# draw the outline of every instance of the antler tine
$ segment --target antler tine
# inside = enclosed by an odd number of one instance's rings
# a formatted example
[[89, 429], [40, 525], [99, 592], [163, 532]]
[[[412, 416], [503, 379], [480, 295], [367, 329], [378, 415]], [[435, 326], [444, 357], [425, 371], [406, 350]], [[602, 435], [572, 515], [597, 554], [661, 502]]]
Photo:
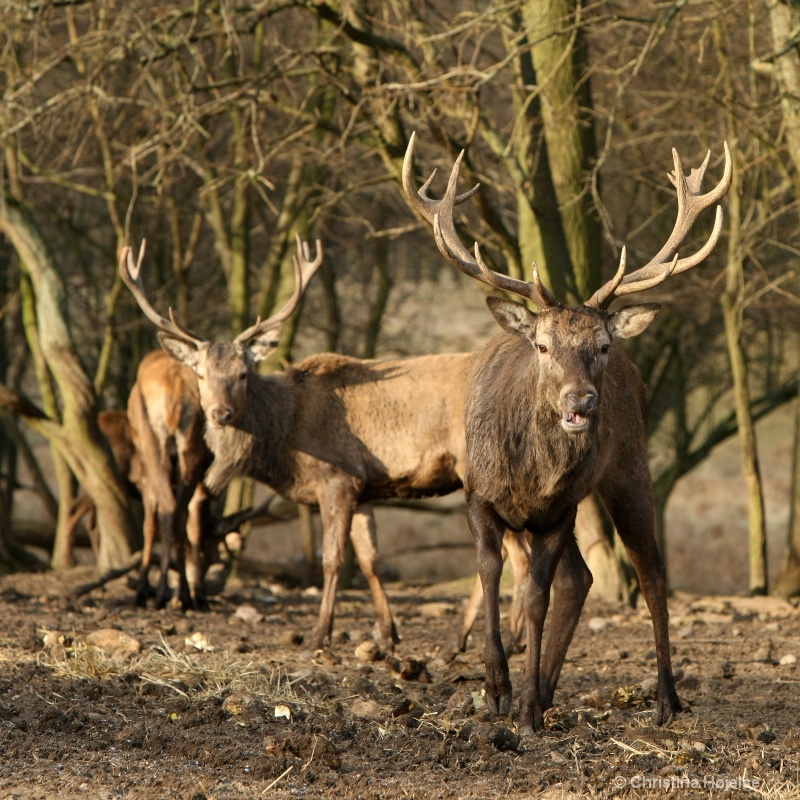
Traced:
[[321, 239], [315, 241], [316, 256], [312, 259], [311, 257], [310, 246], [307, 241], [301, 241], [299, 234], [296, 234], [296, 240], [298, 252], [302, 257], [301, 265], [303, 291], [313, 276], [322, 264], [324, 255]]
[[141, 269], [146, 247], [146, 240], [143, 238], [137, 260], [134, 265], [131, 246], [125, 245], [121, 251], [119, 261], [119, 271], [122, 279], [133, 295], [144, 314], [155, 326], [162, 330], [185, 340], [201, 343], [208, 340], [178, 323], [175, 319], [172, 308], [169, 309], [169, 319], [162, 316], [152, 307], [146, 297], [141, 278]]
[[[417, 191], [415, 187], [413, 176], [413, 157], [416, 133], [412, 131], [404, 158], [402, 172], [402, 184], [407, 198], [412, 206], [426, 221], [432, 225], [435, 214], [441, 203], [429, 197], [427, 191], [431, 185], [437, 173], [436, 168]], [[472, 189], [455, 197], [454, 205], [461, 204], [478, 191], [481, 184], [477, 183]], [[463, 154], [463, 150], [456, 162], [459, 167]]]
[[626, 248], [624, 245], [621, 251], [618, 269], [613, 278], [598, 290], [595, 293], [584, 305], [588, 307], [599, 309], [607, 307], [616, 296], [616, 292], [625, 277], [626, 261]]
[[308, 242], [303, 242], [297, 234], [296, 237], [298, 255], [292, 255], [295, 278], [295, 287], [292, 295], [282, 308], [265, 320], [261, 320], [260, 315], [253, 325], [240, 333], [235, 339], [235, 343], [242, 343], [282, 324], [294, 312], [307, 285], [323, 261], [323, 252], [321, 240], [316, 240], [316, 256], [312, 261]]
[[585, 305], [597, 308], [607, 308], [615, 298], [647, 289], [661, 282], [671, 275], [682, 273], [702, 262], [713, 250], [721, 235], [723, 215], [722, 206], [717, 206], [712, 232], [705, 244], [691, 256], [678, 259], [678, 251], [701, 212], [717, 203], [729, 189], [732, 181], [732, 161], [728, 144], [724, 141], [725, 167], [723, 176], [715, 187], [705, 194], [700, 194], [703, 180], [711, 155], [709, 151], [700, 167], [692, 170], [688, 178], [685, 176], [677, 150], [673, 148], [674, 172], [669, 175], [670, 180], [676, 188], [678, 207], [677, 217], [671, 234], [661, 250], [647, 264], [619, 280], [619, 271], [611, 281], [596, 292]]
[[402, 177], [404, 190], [411, 204], [423, 218], [432, 223], [436, 242], [441, 253], [467, 275], [490, 285], [532, 300], [539, 306], [557, 305], [555, 298], [541, 283], [538, 277], [538, 270], [534, 272], [535, 282], [531, 283], [492, 271], [483, 260], [476, 242], [474, 258], [461, 241], [456, 231], [453, 214], [455, 206], [472, 196], [479, 189], [480, 183], [462, 195], [457, 195], [457, 186], [464, 150], [459, 154], [452, 168], [444, 196], [439, 200], [431, 199], [427, 193], [435, 175], [435, 171], [425, 182], [419, 190], [415, 191], [412, 168], [415, 134], [412, 133], [404, 160]]

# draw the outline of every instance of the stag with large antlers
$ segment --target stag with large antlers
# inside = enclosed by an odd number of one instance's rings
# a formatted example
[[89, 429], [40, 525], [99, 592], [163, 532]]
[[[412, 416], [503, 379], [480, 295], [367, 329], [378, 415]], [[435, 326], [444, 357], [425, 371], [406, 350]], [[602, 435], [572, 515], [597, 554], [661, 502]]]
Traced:
[[383, 648], [391, 653], [397, 640], [396, 628], [380, 577], [372, 501], [377, 499], [434, 496], [461, 489], [465, 452], [463, 406], [465, 385], [475, 354], [449, 354], [383, 361], [363, 360], [330, 353], [311, 356], [282, 373], [263, 376], [253, 370], [254, 363], [272, 353], [279, 336], [281, 323], [287, 318], [321, 261], [322, 249], [317, 243], [317, 258], [312, 261], [307, 247], [297, 244], [303, 259], [295, 262], [297, 284], [292, 300], [273, 317], [254, 326], [231, 343], [212, 344], [154, 311], [144, 295], [139, 266], [127, 250], [120, 259], [121, 274], [143, 311], [158, 328], [161, 345], [175, 360], [192, 368], [199, 378], [200, 402], [207, 418], [205, 438], [215, 457], [203, 483], [215, 494], [236, 477], [248, 475], [266, 484], [290, 501], [319, 507], [323, 525], [323, 589], [318, 621], [311, 646], [320, 648], [330, 640], [333, 622], [335, 594], [348, 535], [369, 585], [378, 614], [378, 638]]
[[[662, 724], [681, 708], [671, 668], [665, 571], [655, 540], [652, 484], [646, 454], [645, 388], [635, 367], [616, 341], [641, 334], [659, 311], [659, 303], [647, 302], [608, 311], [615, 298], [643, 291], [702, 262], [717, 244], [722, 226], [722, 209], [717, 205], [715, 226], [705, 245], [689, 257], [679, 258], [678, 251], [701, 212], [719, 202], [730, 186], [733, 167], [726, 144], [724, 176], [714, 189], [703, 195], [701, 185], [710, 157], [687, 177], [675, 150], [672, 181], [677, 190], [678, 212], [674, 229], [666, 244], [648, 264], [626, 275], [624, 248], [616, 276], [579, 307], [564, 307], [541, 281], [534, 263], [532, 281], [518, 280], [489, 269], [476, 243], [473, 255], [461, 242], [455, 228], [453, 209], [477, 190], [456, 194], [462, 153], [455, 162], [444, 197], [439, 201], [428, 196], [433, 174], [417, 192], [412, 174], [414, 139], [412, 134], [403, 166], [403, 187], [411, 206], [432, 226], [439, 251], [466, 274], [493, 287], [534, 302], [539, 314], [506, 297], [490, 296], [486, 302], [503, 331], [479, 354], [467, 391], [466, 406], [467, 463], [465, 481], [469, 524], [475, 540], [487, 620], [485, 654], [487, 701], [492, 712], [504, 714], [511, 712], [512, 689], [499, 631], [498, 591], [502, 564], [501, 549], [505, 529], [529, 532], [531, 555], [525, 598], [527, 629], [526, 670], [520, 702], [519, 728], [524, 734], [543, 729], [543, 711], [552, 704], [556, 684], [592, 578], [575, 542], [574, 531], [577, 503], [595, 489], [602, 497], [635, 568], [653, 621], [658, 671], [656, 722]], [[546, 649], [542, 657], [542, 639], [551, 586], [554, 590], [554, 607]]]

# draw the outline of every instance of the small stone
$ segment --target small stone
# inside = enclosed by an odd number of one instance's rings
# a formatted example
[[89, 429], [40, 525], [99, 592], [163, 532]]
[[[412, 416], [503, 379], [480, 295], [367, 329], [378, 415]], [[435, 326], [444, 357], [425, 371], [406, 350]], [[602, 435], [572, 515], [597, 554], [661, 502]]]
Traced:
[[100, 650], [110, 657], [115, 659], [131, 657], [140, 653], [142, 648], [140, 641], [116, 629], [100, 629], [86, 635], [83, 639], [85, 643]]
[[599, 633], [609, 627], [611, 624], [609, 620], [601, 617], [593, 617], [587, 623], [589, 630], [593, 633]]
[[239, 606], [233, 614], [234, 619], [250, 624], [257, 624], [264, 621], [265, 617], [255, 607], [248, 603], [246, 603]]
[[381, 653], [380, 647], [375, 641], [369, 640], [364, 640], [355, 649], [356, 658], [363, 663], [371, 663], [379, 660]]
[[796, 665], [797, 661], [797, 657], [792, 653], [788, 653], [780, 658], [779, 663], [782, 666], [792, 666]]
[[439, 618], [454, 614], [455, 610], [454, 606], [450, 603], [442, 602], [429, 602], [421, 604], [418, 608], [419, 614], [424, 617]]
[[382, 710], [379, 704], [373, 700], [369, 699], [358, 699], [350, 706], [350, 711], [354, 716], [365, 719], [378, 719], [382, 714]]
[[240, 716], [247, 713], [259, 713], [263, 710], [260, 700], [255, 696], [251, 694], [243, 692], [235, 692], [228, 697], [223, 701], [222, 708], [224, 711], [232, 716]]

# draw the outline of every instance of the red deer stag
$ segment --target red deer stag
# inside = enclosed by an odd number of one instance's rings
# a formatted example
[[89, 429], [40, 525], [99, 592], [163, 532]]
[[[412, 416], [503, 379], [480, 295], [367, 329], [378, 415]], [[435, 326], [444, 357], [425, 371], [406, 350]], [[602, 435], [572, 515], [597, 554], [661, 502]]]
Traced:
[[[201, 407], [197, 380], [193, 371], [173, 361], [160, 349], [146, 355], [139, 364], [136, 381], [129, 396], [128, 417], [134, 444], [139, 455], [141, 473], [138, 483], [143, 500], [144, 514], [142, 561], [136, 596], [137, 605], [144, 606], [151, 593], [148, 576], [156, 536], [161, 535], [161, 572], [154, 598], [156, 608], [163, 608], [172, 597], [167, 575], [174, 551], [179, 580], [178, 599], [183, 609], [206, 609], [203, 519], [207, 494], [201, 480], [212, 459], [203, 437], [205, 419]], [[187, 539], [191, 556], [188, 573], [185, 554]]]
[[294, 296], [284, 308], [268, 320], [259, 322], [231, 343], [211, 343], [158, 314], [147, 301], [140, 279], [141, 254], [137, 266], [128, 250], [120, 258], [120, 273], [146, 315], [158, 328], [161, 345], [175, 360], [192, 368], [199, 378], [200, 400], [207, 419], [206, 440], [215, 457], [204, 481], [212, 494], [221, 491], [233, 478], [248, 475], [266, 484], [288, 500], [319, 507], [323, 524], [323, 590], [318, 622], [313, 635], [313, 646], [320, 647], [329, 641], [333, 624], [335, 594], [348, 533], [369, 586], [378, 615], [378, 637], [383, 648], [391, 653], [397, 640], [396, 628], [380, 578], [372, 500], [389, 498], [434, 496], [461, 489], [464, 463], [463, 396], [474, 354], [449, 354], [384, 361], [362, 360], [330, 353], [309, 357], [283, 373], [261, 376], [252, 367], [275, 349], [282, 323], [293, 311], [304, 288], [322, 261], [321, 244], [317, 243], [318, 258], [311, 262], [307, 245], [297, 243], [304, 262], [295, 261], [297, 283]]
[[[523, 304], [495, 295], [486, 300], [502, 331], [479, 353], [465, 399], [467, 462], [465, 482], [469, 524], [475, 540], [486, 611], [485, 686], [489, 708], [496, 713], [510, 713], [512, 696], [507, 660], [500, 641], [498, 599], [504, 530], [529, 531], [531, 554], [524, 601], [527, 626], [526, 670], [520, 704], [520, 730], [527, 734], [543, 729], [543, 710], [552, 704], [556, 684], [592, 578], [573, 535], [578, 502], [596, 489], [604, 501], [638, 576], [653, 622], [658, 668], [656, 723], [662, 724], [681, 708], [671, 669], [665, 570], [655, 542], [652, 484], [646, 454], [645, 389], [637, 370], [616, 340], [641, 334], [660, 309], [657, 303], [640, 303], [609, 312], [613, 299], [645, 290], [702, 262], [718, 242], [722, 224], [722, 208], [717, 206], [715, 226], [706, 244], [693, 255], [678, 259], [678, 250], [701, 211], [717, 203], [730, 187], [732, 168], [727, 144], [724, 177], [712, 191], [701, 195], [701, 184], [711, 154], [687, 179], [674, 149], [674, 173], [670, 177], [677, 190], [678, 212], [674, 230], [660, 252], [646, 265], [626, 276], [624, 248], [616, 276], [579, 307], [564, 307], [541, 282], [535, 263], [530, 283], [491, 271], [475, 245], [474, 255], [459, 241], [453, 217], [454, 206], [478, 190], [456, 195], [462, 153], [453, 166], [444, 198], [437, 201], [427, 195], [433, 174], [417, 192], [412, 174], [413, 133], [404, 159], [403, 188], [413, 208], [432, 225], [439, 251], [470, 277], [534, 302], [540, 313], [534, 314]], [[543, 658], [542, 635], [551, 585], [554, 589], [554, 613]]]

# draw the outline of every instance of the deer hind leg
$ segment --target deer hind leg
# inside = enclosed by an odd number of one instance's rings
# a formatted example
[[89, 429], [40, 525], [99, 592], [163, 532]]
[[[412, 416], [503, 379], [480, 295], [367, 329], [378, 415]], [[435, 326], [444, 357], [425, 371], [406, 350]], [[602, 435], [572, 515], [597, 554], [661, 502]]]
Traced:
[[449, 652], [446, 655], [446, 659], [450, 660], [458, 653], [462, 653], [466, 651], [468, 639], [480, 611], [483, 600], [483, 590], [481, 581], [479, 576], [477, 576], [463, 613], [461, 625], [457, 634], [455, 644], [449, 648]]
[[543, 703], [540, 691], [542, 641], [544, 625], [550, 599], [550, 590], [563, 552], [573, 534], [575, 513], [574, 509], [555, 527], [548, 532], [534, 533], [532, 537], [529, 576], [525, 584], [524, 600], [527, 628], [527, 644], [525, 677], [521, 694], [519, 728], [522, 735], [530, 735], [535, 731], [544, 729]]
[[385, 652], [392, 654], [394, 650], [394, 645], [400, 641], [385, 591], [380, 576], [380, 560], [377, 548], [376, 526], [372, 504], [363, 504], [357, 507], [352, 519], [350, 535], [358, 562], [370, 588], [377, 616], [377, 628], [379, 643]]
[[601, 493], [620, 537], [637, 574], [640, 586], [652, 618], [657, 660], [657, 705], [655, 719], [657, 726], [665, 723], [682, 708], [675, 688], [671, 662], [666, 577], [666, 570], [655, 540], [654, 508], [651, 487], [649, 479], [644, 485], [628, 487], [613, 494]]
[[503, 565], [502, 546], [505, 525], [489, 503], [469, 497], [468, 502], [468, 522], [475, 541], [479, 576], [483, 591], [486, 622], [484, 655], [486, 700], [490, 711], [496, 714], [507, 714], [511, 711], [512, 691], [507, 661], [500, 633], [499, 588]]
[[554, 602], [545, 652], [542, 662], [540, 678], [540, 693], [543, 710], [553, 705], [553, 698], [562, 667], [585, 601], [593, 581], [592, 575], [585, 562], [574, 538], [569, 539], [556, 569], [553, 583], [554, 593]]
[[512, 600], [509, 618], [509, 636], [505, 649], [507, 656], [520, 651], [525, 628], [525, 615], [523, 602], [525, 591], [525, 585], [530, 566], [530, 551], [524, 533], [509, 531], [504, 539], [504, 545], [507, 561], [511, 565], [513, 578], [512, 591]]
[[149, 582], [149, 574], [155, 541], [158, 534], [158, 525], [157, 510], [155, 500], [145, 491], [143, 495], [144, 516], [143, 531], [143, 541], [142, 558], [138, 581], [136, 587], [136, 606], [145, 607], [152, 592]]
[[349, 487], [329, 480], [321, 493], [319, 504], [323, 530], [322, 543], [323, 587], [318, 622], [312, 634], [312, 648], [319, 649], [330, 643], [333, 627], [336, 593], [338, 587], [339, 575], [345, 556], [345, 550], [351, 528], [353, 515], [355, 510], [357, 493]]

